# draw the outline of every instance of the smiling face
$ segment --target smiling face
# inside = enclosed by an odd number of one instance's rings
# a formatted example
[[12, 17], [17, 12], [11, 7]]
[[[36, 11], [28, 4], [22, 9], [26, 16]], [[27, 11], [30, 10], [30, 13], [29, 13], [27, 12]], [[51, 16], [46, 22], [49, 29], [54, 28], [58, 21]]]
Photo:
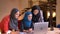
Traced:
[[34, 15], [37, 15], [39, 12], [39, 10], [35, 9], [37, 10], [34, 10], [33, 14], [34, 12]]
[[29, 14], [28, 16], [28, 20], [31, 21], [32, 19], [32, 14]]
[[19, 16], [19, 11], [15, 14], [15, 18], [18, 18]]

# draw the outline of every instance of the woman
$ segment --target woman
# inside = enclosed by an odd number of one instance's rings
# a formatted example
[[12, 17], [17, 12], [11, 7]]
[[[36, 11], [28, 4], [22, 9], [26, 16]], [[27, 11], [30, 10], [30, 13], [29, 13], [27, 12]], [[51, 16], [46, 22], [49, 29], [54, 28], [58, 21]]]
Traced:
[[19, 11], [17, 9], [13, 9], [10, 15], [10, 19], [9, 28], [10, 30], [14, 30], [17, 31], [18, 29], [18, 23]]
[[21, 32], [23, 32], [28, 33], [26, 32], [32, 33], [33, 29], [32, 17], [32, 13], [28, 11], [25, 13], [25, 15], [21, 23], [20, 34], [25, 34]]
[[41, 11], [40, 10], [39, 6], [34, 6], [32, 7], [32, 11], [31, 11], [33, 16], [32, 19], [32, 20], [34, 23], [37, 22], [44, 22], [43, 17], [43, 15]]
[[17, 31], [18, 29], [18, 22], [19, 10], [15, 8], [13, 8], [10, 15], [3, 18], [3, 20], [1, 22], [2, 27], [1, 25], [2, 33], [8, 34], [6, 33], [10, 30], [11, 32], [12, 30]]

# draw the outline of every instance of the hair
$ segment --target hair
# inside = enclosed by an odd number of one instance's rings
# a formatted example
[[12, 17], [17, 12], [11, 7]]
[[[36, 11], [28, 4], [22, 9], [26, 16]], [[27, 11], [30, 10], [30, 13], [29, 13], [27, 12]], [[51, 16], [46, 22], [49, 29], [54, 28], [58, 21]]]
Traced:
[[15, 18], [15, 15], [19, 10], [15, 8], [13, 8], [10, 15], [10, 18]]
[[[40, 17], [40, 7], [36, 5], [32, 7], [32, 11], [31, 11], [33, 16], [32, 19], [32, 21], [38, 22], [38, 21]], [[39, 11], [37, 15], [34, 15], [33, 11], [34, 13], [34, 10], [38, 10]]]

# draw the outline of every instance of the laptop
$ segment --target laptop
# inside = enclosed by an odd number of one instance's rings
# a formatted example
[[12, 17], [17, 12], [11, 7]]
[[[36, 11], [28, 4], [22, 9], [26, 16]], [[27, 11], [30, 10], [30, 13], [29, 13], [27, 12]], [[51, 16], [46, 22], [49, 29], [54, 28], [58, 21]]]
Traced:
[[38, 22], [34, 24], [34, 34], [47, 34], [48, 30], [48, 22]]

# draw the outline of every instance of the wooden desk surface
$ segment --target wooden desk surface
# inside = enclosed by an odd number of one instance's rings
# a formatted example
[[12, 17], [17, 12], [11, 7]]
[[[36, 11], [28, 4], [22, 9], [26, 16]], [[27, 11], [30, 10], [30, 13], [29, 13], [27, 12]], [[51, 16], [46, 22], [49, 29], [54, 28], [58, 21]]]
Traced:
[[47, 34], [60, 34], [60, 32], [59, 28], [54, 28], [53, 32], [52, 30], [51, 32], [49, 27], [48, 30]]
[[[60, 32], [59, 28], [54, 28], [53, 32], [52, 30], [51, 32], [49, 27], [48, 30], [47, 34], [60, 34]], [[0, 32], [0, 34], [1, 34], [1, 33]], [[15, 32], [15, 34], [16, 34], [16, 33]]]

